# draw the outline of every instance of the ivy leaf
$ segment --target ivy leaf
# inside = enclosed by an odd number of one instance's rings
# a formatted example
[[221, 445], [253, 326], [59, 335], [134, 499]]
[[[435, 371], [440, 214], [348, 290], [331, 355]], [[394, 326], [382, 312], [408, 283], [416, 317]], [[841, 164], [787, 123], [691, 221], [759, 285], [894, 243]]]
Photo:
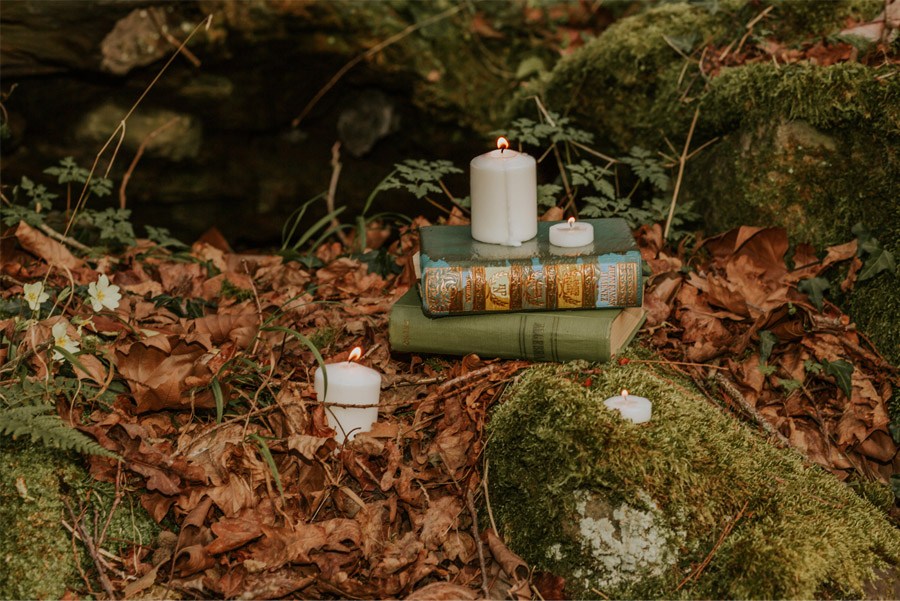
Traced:
[[823, 368], [822, 364], [810, 359], [804, 361], [804, 369], [808, 372], [815, 374], [821, 373]]
[[850, 363], [844, 360], [839, 360], [831, 362], [823, 359], [823, 365], [825, 373], [834, 377], [838, 386], [844, 392], [848, 399], [851, 397], [852, 387], [852, 380], [851, 376], [854, 370], [854, 366]]
[[896, 275], [897, 271], [896, 264], [892, 253], [880, 247], [870, 255], [866, 261], [860, 274], [857, 281], [861, 282], [871, 278], [883, 271], [888, 271]]
[[801, 381], [794, 379], [787, 379], [777, 378], [777, 382], [778, 386], [782, 387], [788, 395], [801, 388], [802, 388], [803, 384]]
[[760, 364], [766, 364], [775, 345], [778, 341], [778, 338], [771, 332], [767, 330], [762, 330], [759, 332], [760, 344]]
[[820, 312], [823, 307], [824, 291], [829, 288], [829, 284], [828, 280], [822, 277], [816, 277], [802, 280], [798, 284], [798, 290], [808, 295], [809, 299], [816, 307]]

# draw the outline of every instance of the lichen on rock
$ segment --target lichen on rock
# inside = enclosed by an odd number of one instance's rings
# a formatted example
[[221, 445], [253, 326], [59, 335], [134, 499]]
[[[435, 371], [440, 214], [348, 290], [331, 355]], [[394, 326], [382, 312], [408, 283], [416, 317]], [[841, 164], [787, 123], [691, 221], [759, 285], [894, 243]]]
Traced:
[[[818, 467], [807, 464], [795, 450], [775, 448], [758, 433], [711, 404], [691, 384], [643, 363], [592, 368], [587, 387], [586, 364], [544, 365], [530, 369], [512, 385], [490, 421], [491, 438], [486, 453], [490, 467], [491, 505], [497, 524], [510, 547], [537, 568], [566, 578], [566, 593], [576, 598], [618, 597], [657, 598], [803, 598], [862, 595], [878, 570], [891, 574], [900, 563], [900, 536], [879, 509]], [[653, 400], [653, 418], [646, 424], [627, 423], [601, 403], [623, 387]]]
[[576, 536], [583, 550], [590, 555], [598, 569], [593, 571], [600, 576], [595, 583], [585, 576], [584, 587], [605, 589], [618, 588], [626, 583], [633, 584], [648, 576], [659, 577], [676, 561], [677, 537], [669, 528], [655, 503], [645, 492], [639, 490], [637, 498], [646, 508], [636, 507], [624, 501], [613, 507], [602, 496], [587, 490], [580, 490], [575, 493], [575, 518]]

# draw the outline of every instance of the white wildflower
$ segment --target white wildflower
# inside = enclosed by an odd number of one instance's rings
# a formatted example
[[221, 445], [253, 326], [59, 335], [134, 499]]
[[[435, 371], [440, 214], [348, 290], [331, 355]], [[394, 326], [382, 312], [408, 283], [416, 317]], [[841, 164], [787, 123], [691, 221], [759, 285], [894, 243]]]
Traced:
[[[69, 337], [67, 330], [69, 325], [64, 321], [59, 321], [52, 326], [51, 330], [54, 346], [59, 347], [71, 353], [75, 353], [80, 350], [80, 346], [78, 342]], [[62, 360], [65, 356], [57, 350], [54, 350], [53, 357], [54, 360]]]
[[44, 290], [43, 282], [36, 282], [24, 285], [24, 296], [29, 306], [33, 311], [37, 311], [40, 307], [41, 304], [49, 299], [49, 295]]
[[108, 309], [113, 310], [119, 306], [119, 302], [122, 297], [119, 291], [119, 287], [115, 285], [111, 285], [106, 275], [100, 275], [98, 281], [88, 285], [88, 292], [93, 310], [97, 313], [105, 307]]

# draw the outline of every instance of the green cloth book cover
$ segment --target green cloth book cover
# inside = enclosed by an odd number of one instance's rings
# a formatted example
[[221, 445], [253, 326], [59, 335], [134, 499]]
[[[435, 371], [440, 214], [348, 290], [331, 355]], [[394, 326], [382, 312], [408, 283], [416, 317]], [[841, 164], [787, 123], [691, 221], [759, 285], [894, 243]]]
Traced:
[[640, 306], [642, 301], [642, 274], [640, 253], [625, 219], [588, 219], [581, 221], [594, 226], [594, 242], [585, 246], [573, 248], [558, 247], [549, 243], [550, 222], [538, 222], [538, 236], [518, 247], [482, 243], [472, 239], [470, 226], [429, 226], [420, 229], [420, 253], [422, 308], [429, 316], [514, 311], [537, 311]]
[[484, 358], [519, 358], [540, 361], [564, 361], [578, 359], [593, 361], [607, 361], [628, 344], [645, 320], [645, 311], [641, 308], [527, 312], [513, 312], [433, 318], [426, 317], [421, 308], [421, 297], [414, 286], [395, 303], [391, 311], [389, 325], [389, 338], [393, 351], [458, 355], [475, 353]]

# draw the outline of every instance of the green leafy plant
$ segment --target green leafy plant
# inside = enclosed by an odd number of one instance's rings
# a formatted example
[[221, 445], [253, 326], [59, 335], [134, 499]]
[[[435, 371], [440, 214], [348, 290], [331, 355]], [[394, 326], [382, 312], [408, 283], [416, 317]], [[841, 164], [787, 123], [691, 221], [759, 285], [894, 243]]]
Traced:
[[107, 450], [89, 437], [65, 424], [59, 416], [51, 413], [52, 407], [36, 405], [0, 409], [0, 433], [10, 436], [15, 439], [28, 435], [33, 442], [39, 442], [47, 446], [63, 450], [71, 450], [84, 454], [90, 454], [104, 456], [118, 459], [117, 455]]
[[884, 271], [897, 275], [896, 263], [892, 253], [883, 248], [881, 244], [862, 223], [858, 223], [852, 227], [852, 233], [856, 235], [858, 243], [858, 257], [865, 257], [863, 266], [859, 274], [857, 281], [861, 282], [872, 278]]

